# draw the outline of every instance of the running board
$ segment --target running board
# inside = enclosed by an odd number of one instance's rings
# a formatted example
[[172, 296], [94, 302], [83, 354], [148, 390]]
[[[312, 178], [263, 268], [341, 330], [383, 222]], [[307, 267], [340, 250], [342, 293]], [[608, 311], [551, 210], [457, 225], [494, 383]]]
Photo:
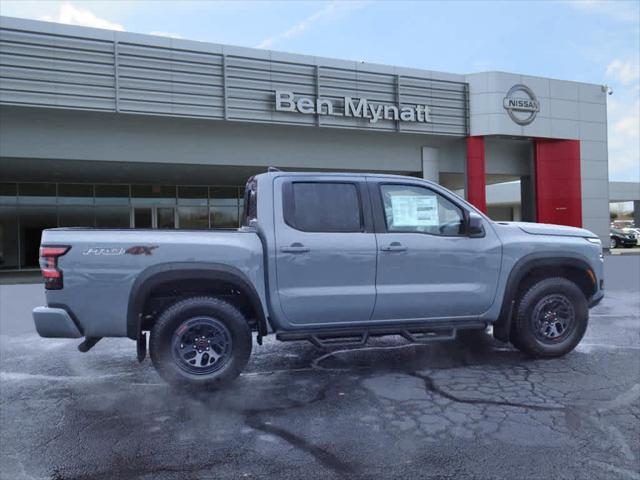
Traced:
[[439, 340], [454, 340], [458, 330], [467, 329], [486, 329], [487, 323], [480, 321], [467, 321], [465, 322], [450, 322], [446, 324], [412, 325], [370, 326], [357, 329], [353, 328], [343, 328], [321, 329], [281, 332], [276, 332], [276, 338], [281, 341], [298, 341], [305, 340], [322, 349], [334, 347], [357, 346], [364, 346], [370, 337], [392, 335], [399, 335], [411, 343], [426, 343]]

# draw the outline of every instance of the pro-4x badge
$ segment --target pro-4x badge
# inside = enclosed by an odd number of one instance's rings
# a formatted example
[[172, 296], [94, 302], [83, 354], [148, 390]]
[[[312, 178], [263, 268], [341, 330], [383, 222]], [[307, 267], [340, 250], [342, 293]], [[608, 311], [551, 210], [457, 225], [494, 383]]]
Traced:
[[83, 255], [106, 256], [115, 256], [127, 254], [134, 255], [152, 255], [153, 251], [159, 247], [156, 245], [136, 245], [126, 249], [121, 247], [92, 247], [85, 249], [82, 253]]
[[153, 251], [154, 250], [158, 248], [158, 246], [133, 246], [125, 250], [126, 255], [127, 254], [136, 255], [152, 255]]
[[122, 255], [125, 253], [125, 249], [120, 247], [115, 247], [111, 248], [107, 247], [92, 247], [85, 249], [82, 253], [83, 255], [106, 256], [113, 256]]

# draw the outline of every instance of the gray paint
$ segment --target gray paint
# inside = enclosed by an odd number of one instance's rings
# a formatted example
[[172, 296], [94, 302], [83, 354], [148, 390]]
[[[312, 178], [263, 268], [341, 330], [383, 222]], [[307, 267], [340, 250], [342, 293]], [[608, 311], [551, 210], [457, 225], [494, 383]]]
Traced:
[[[4, 107], [0, 110], [0, 157], [63, 159], [69, 160], [245, 166], [275, 166], [289, 168], [340, 169], [401, 172], [422, 172], [421, 150], [424, 145], [438, 146], [446, 140], [464, 145], [465, 141], [414, 134], [399, 135], [386, 132], [369, 132], [356, 130], [318, 129], [279, 125], [263, 125], [195, 119], [145, 116], [143, 120], [137, 116], [92, 112], [40, 110], [34, 119], [35, 109]], [[458, 151], [463, 164], [465, 150]]]
[[[127, 310], [130, 292], [135, 280], [147, 268], [176, 262], [213, 263], [232, 265], [246, 276], [255, 287], [261, 299], [265, 298], [262, 262], [262, 247], [257, 236], [251, 233], [213, 231], [113, 230], [74, 230], [55, 229], [43, 231], [42, 243], [71, 245], [70, 251], [59, 259], [59, 265], [64, 273], [64, 290], [47, 290], [47, 305], [60, 304], [69, 306], [79, 321], [84, 336], [118, 336], [123, 337], [127, 335]], [[108, 249], [119, 249], [125, 245], [129, 247], [140, 245], [150, 245], [159, 246], [149, 255], [102, 255], [86, 253], [89, 248]], [[108, 302], [100, 307], [100, 299]]]
[[[273, 242], [272, 246], [276, 262], [269, 266], [277, 272], [276, 282], [271, 286], [272, 304], [279, 324], [285, 328], [299, 328], [322, 325], [360, 323], [370, 320], [376, 299], [376, 236], [373, 232], [345, 233], [305, 232], [292, 228], [285, 222], [282, 207], [283, 177], [273, 178], [273, 195], [275, 207], [268, 217], [265, 227], [271, 231], [265, 237]], [[288, 174], [287, 179], [310, 181], [326, 181], [330, 176], [326, 174], [316, 176], [308, 174], [297, 176]], [[270, 196], [271, 184], [264, 188], [266, 182], [261, 181], [258, 186], [259, 200], [264, 194]], [[308, 248], [308, 252], [292, 253], [286, 250], [294, 245], [299, 245]], [[338, 180], [356, 182], [363, 177], [341, 175]]]
[[640, 182], [610, 182], [609, 187], [609, 202], [640, 201]]
[[66, 310], [62, 308], [44, 307], [36, 307], [32, 313], [36, 329], [38, 333], [41, 337], [52, 338], [81, 338], [82, 334]]
[[[47, 305], [65, 305], [74, 313], [84, 336], [127, 336], [127, 311], [132, 285], [145, 269], [180, 262], [192, 262], [200, 264], [221, 264], [239, 270], [254, 287], [274, 330], [283, 331], [326, 325], [361, 326], [364, 322], [378, 324], [400, 320], [419, 323], [442, 319], [456, 321], [474, 318], [492, 322], [498, 318], [510, 273], [518, 261], [529, 255], [548, 258], [569, 257], [584, 261], [593, 269], [598, 285], [603, 273], [601, 247], [584, 239], [594, 235], [586, 230], [562, 226], [493, 222], [470, 205], [436, 184], [413, 178], [366, 175], [367, 181], [392, 181], [426, 186], [449, 198], [471, 214], [478, 215], [486, 232], [483, 238], [456, 238], [410, 234], [307, 234], [303, 237], [284, 228], [279, 184], [283, 177], [304, 176], [279, 172], [258, 175], [258, 218], [255, 228], [231, 232], [99, 230], [45, 230], [42, 243], [71, 245], [70, 251], [58, 260], [64, 273], [65, 289], [47, 291]], [[103, 249], [122, 251], [134, 245], [157, 245], [150, 255], [99, 255], [94, 253]], [[307, 242], [310, 249], [294, 258], [283, 258], [280, 248], [296, 241]], [[408, 252], [376, 251], [387, 242], [394, 240], [406, 243]], [[325, 174], [322, 179], [354, 179], [351, 175]], [[336, 288], [336, 278], [341, 279], [343, 292]], [[67, 325], [62, 325], [59, 334], [66, 332]], [[424, 302], [425, 293], [432, 302]]]
[[[0, 104], [191, 117], [244, 122], [254, 122], [464, 136], [468, 134], [467, 88], [462, 77], [452, 80], [425, 70], [412, 70], [265, 51], [115, 32], [111, 32], [2, 17], [0, 24]], [[366, 98], [370, 101], [402, 106], [429, 105], [431, 123], [385, 121], [375, 123], [351, 117], [330, 117], [277, 111], [273, 108], [275, 90], [289, 90], [298, 95], [317, 96], [333, 100], [346, 96]]]
[[485, 141], [485, 165], [486, 173], [490, 175], [506, 175], [518, 177], [532, 174], [531, 170], [530, 161], [532, 149], [531, 141], [527, 140], [517, 140], [489, 137]]
[[439, 183], [440, 162], [439, 161], [439, 149], [431, 147], [422, 147], [422, 176], [424, 179]]

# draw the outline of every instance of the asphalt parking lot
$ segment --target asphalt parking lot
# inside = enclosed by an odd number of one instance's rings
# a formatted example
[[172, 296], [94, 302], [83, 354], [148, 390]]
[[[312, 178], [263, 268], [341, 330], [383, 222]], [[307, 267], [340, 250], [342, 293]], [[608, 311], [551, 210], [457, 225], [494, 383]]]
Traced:
[[0, 477], [8, 479], [114, 479], [359, 478], [640, 479], [640, 256], [606, 256], [607, 297], [592, 313], [588, 333], [576, 351], [559, 360], [534, 361], [488, 336], [475, 340], [414, 346], [394, 337], [376, 341], [367, 347], [323, 352], [306, 343], [278, 343], [272, 340], [255, 349], [247, 371], [226, 391], [198, 395], [172, 390], [159, 380], [148, 359], [140, 366], [135, 359], [135, 345], [129, 340], [106, 339], [85, 355], [76, 351], [77, 340], [41, 340], [33, 331], [29, 311], [16, 307], [41, 300], [41, 285], [0, 286]]

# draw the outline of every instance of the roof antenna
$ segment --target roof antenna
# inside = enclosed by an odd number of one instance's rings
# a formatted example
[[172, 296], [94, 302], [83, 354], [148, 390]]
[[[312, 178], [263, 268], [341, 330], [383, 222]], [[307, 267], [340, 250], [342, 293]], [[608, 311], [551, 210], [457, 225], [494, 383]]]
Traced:
[[271, 166], [269, 166], [267, 171], [270, 172], [281, 172], [281, 170], [279, 168]]

